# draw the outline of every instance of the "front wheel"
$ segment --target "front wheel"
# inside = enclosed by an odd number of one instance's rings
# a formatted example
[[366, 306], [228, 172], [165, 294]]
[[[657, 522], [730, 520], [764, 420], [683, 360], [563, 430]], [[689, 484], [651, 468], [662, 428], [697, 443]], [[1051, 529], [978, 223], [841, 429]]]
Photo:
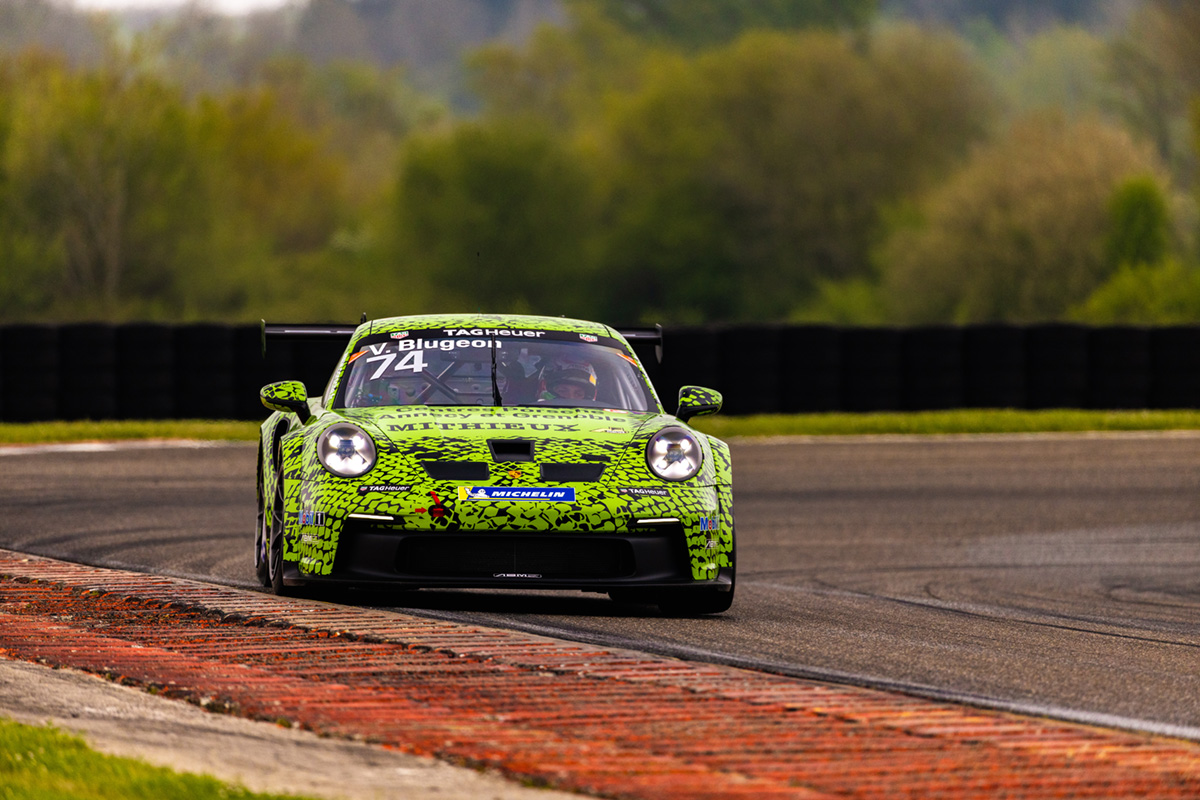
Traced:
[[283, 579], [283, 490], [282, 475], [278, 475], [276, 482], [273, 507], [269, 519], [269, 523], [264, 524], [263, 539], [265, 543], [264, 559], [266, 570], [266, 585], [270, 587], [273, 593], [279, 596], [294, 596], [298, 593], [296, 587], [285, 585]]

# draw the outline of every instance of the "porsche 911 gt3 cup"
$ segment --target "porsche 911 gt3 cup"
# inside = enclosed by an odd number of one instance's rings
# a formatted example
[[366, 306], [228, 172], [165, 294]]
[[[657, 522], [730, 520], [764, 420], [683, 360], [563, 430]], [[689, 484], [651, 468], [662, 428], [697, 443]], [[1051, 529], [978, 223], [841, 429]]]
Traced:
[[668, 614], [716, 613], [728, 610], [734, 595], [734, 521], [728, 445], [689, 427], [688, 419], [720, 410], [721, 395], [695, 386], [681, 389], [676, 414], [666, 414], [626, 336], [602, 323], [511, 314], [390, 317], [343, 329], [320, 326], [264, 326], [264, 336], [342, 335], [350, 340], [323, 394], [310, 397], [302, 383], [286, 380], [263, 387], [261, 401], [273, 412], [261, 426], [255, 567], [260, 580], [281, 595], [324, 584], [408, 588], [446, 587], [556, 589], [608, 592], [614, 599], [655, 602]]

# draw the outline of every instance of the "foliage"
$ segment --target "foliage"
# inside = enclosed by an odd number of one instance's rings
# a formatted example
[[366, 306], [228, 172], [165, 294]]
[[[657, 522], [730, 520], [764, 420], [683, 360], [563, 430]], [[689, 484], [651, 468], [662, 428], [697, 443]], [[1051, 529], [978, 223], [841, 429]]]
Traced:
[[591, 5], [622, 28], [639, 36], [692, 49], [730, 42], [746, 30], [761, 29], [795, 30], [819, 26], [827, 27], [862, 26], [872, 17], [876, 0], [759, 0], [753, 3], [742, 0], [573, 0], [578, 5]]
[[1071, 310], [1070, 317], [1081, 322], [1100, 325], [1123, 324], [1152, 325], [1200, 323], [1200, 267], [1186, 264], [1177, 259], [1170, 259], [1163, 262], [1127, 262], [1078, 306]]
[[686, 59], [663, 54], [647, 62], [644, 88], [612, 98], [601, 146], [611, 225], [604, 247], [608, 315], [622, 319], [651, 315], [669, 319], [778, 319], [814, 290], [817, 281], [866, 275], [871, 237], [884, 205], [941, 176], [987, 128], [992, 107], [989, 94], [955, 42], [909, 28], [881, 35], [864, 54], [836, 34], [813, 32], [794, 35], [751, 33], [727, 47]]
[[1105, 254], [1109, 267], [1114, 268], [1129, 264], [1159, 264], [1167, 255], [1171, 233], [1171, 221], [1167, 200], [1158, 181], [1152, 175], [1130, 177], [1116, 189], [1109, 206], [1110, 228], [1105, 241]]
[[1086, 298], [1114, 269], [1105, 257], [1104, 243], [1111, 230], [1110, 207], [1115, 190], [1129, 177], [1157, 173], [1154, 157], [1122, 130], [1095, 120], [1069, 122], [1060, 115], [1038, 115], [1021, 120], [1001, 139], [980, 149], [960, 172], [928, 193], [921, 204], [923, 222], [895, 229], [880, 252], [884, 288], [897, 320], [904, 323], [1009, 321], [1024, 322], [1055, 319]]
[[[595, 224], [591, 180], [569, 147], [536, 126], [499, 122], [487, 125], [461, 125], [447, 135], [416, 136], [409, 144], [396, 189], [397, 209], [395, 222], [403, 253], [428, 274], [437, 291], [435, 301], [441, 310], [472, 310], [475, 302], [486, 301], [488, 310], [515, 312], [549, 308], [557, 313], [583, 313], [586, 309], [585, 286], [589, 269], [588, 234]], [[408, 279], [409, 270], [402, 270], [400, 280]]]

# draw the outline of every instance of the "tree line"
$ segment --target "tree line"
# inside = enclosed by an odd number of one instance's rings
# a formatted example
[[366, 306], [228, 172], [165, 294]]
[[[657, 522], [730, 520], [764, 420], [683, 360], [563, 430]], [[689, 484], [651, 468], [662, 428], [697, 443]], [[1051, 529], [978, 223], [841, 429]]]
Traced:
[[[1200, 10], [1169, 0], [1146, 0], [1116, 29], [1057, 23], [1032, 31], [986, 23], [957, 29], [905, 21], [873, 1], [781, 0], [756, 5], [731, 0], [572, 0], [518, 43], [497, 38], [469, 52], [455, 87], [436, 93], [385, 60], [354, 56], [353, 48], [316, 58], [260, 35], [268, 20], [234, 23], [203, 15], [130, 33], [103, 16], [90, 17], [90, 47], [8, 48], [0, 61], [0, 320], [328, 320], [431, 311], [480, 310], [576, 315], [620, 322], [808, 321], [853, 324], [910, 324], [1071, 319], [1100, 323], [1200, 322], [1196, 156], [1200, 146]], [[499, 31], [514, 4], [480, 3]], [[347, 14], [349, 0], [321, 0], [320, 14]], [[59, 32], [75, 42], [83, 35], [63, 24]]]

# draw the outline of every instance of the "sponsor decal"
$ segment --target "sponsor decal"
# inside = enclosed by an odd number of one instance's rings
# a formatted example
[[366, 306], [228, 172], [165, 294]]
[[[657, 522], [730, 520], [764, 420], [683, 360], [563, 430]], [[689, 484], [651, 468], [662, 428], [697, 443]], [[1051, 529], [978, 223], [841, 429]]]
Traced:
[[300, 526], [305, 527], [324, 527], [326, 519], [326, 513], [321, 511], [305, 510], [300, 510], [298, 517]]
[[717, 517], [707, 518], [702, 517], [699, 521], [700, 531], [704, 532], [709, 531], [715, 531], [719, 529], [719, 521]]
[[387, 426], [390, 432], [410, 432], [434, 430], [451, 431], [513, 430], [525, 430], [551, 432], [579, 432], [579, 426], [574, 424], [548, 423], [529, 423], [469, 422], [449, 423], [421, 422], [423, 423], [392, 424]]
[[487, 329], [475, 328], [471, 329], [455, 328], [443, 329], [446, 336], [454, 337], [458, 336], [491, 337], [498, 336], [539, 338], [545, 335], [545, 331], [502, 329]]
[[599, 434], [622, 434], [627, 433], [627, 430], [623, 428], [609, 427], [611, 428], [603, 428], [595, 430], [594, 433]]
[[600, 339], [594, 335], [581, 333], [579, 335], [581, 340], [585, 342], [592, 343], [597, 343]]
[[494, 486], [481, 486], [467, 487], [458, 487], [458, 496], [461, 501], [528, 501], [551, 502], [575, 502], [575, 488], [504, 487]]
[[410, 333], [409, 331], [405, 331], [401, 332], [394, 332], [390, 335], [392, 339], [404, 339], [409, 337]]
[[542, 574], [522, 573], [497, 573], [492, 576], [496, 578], [542, 578]]
[[618, 493], [624, 495], [634, 497], [670, 497], [670, 491], [665, 488], [641, 487], [626, 487], [618, 489]]
[[401, 493], [411, 491], [412, 484], [373, 484], [371, 485], [362, 485], [358, 487], [358, 494], [376, 493]]
[[715, 550], [717, 547], [717, 541], [713, 539], [709, 539], [706, 542], [705, 548], [711, 550]]
[[522, 478], [522, 472], [519, 470], [510, 470], [507, 474], [511, 479], [516, 480]]

